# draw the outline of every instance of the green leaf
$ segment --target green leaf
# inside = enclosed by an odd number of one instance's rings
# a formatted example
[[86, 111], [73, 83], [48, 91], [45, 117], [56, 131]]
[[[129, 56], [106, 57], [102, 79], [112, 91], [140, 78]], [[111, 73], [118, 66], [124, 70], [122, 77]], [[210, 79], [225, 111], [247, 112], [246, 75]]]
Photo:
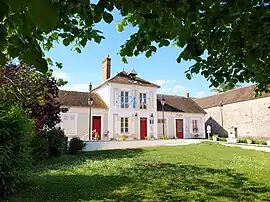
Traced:
[[87, 43], [87, 38], [86, 40], [85, 38], [81, 40], [80, 43], [81, 46], [85, 47]]
[[101, 36], [97, 36], [94, 38], [95, 42], [99, 44], [101, 42], [102, 38]]
[[118, 31], [118, 32], [122, 32], [124, 30], [124, 26], [121, 24], [117, 24], [116, 27]]
[[123, 63], [127, 64], [128, 63], [126, 58], [124, 57], [122, 57], [122, 59]]
[[75, 50], [76, 51], [80, 54], [81, 53], [81, 49], [78, 47], [76, 47]]
[[186, 77], [188, 80], [191, 80], [191, 75], [192, 74], [188, 73], [187, 72]]
[[103, 18], [106, 23], [111, 23], [113, 21], [113, 17], [110, 13], [104, 12], [103, 14]]
[[56, 25], [57, 25], [59, 18], [59, 10], [56, 4], [53, 3], [52, 0], [31, 0], [28, 5], [28, 10], [30, 17], [31, 20], [42, 30], [47, 33], [53, 30]]
[[152, 51], [150, 50], [148, 50], [145, 55], [148, 59], [152, 54]]
[[158, 49], [154, 46], [150, 46], [150, 49], [152, 52], [156, 52], [157, 50]]
[[180, 63], [181, 63], [181, 56], [179, 55], [177, 59], [177, 62]]
[[14, 9], [18, 9], [22, 7], [25, 2], [25, 0], [4, 0], [8, 5], [10, 8]]
[[48, 65], [47, 61], [43, 58], [42, 58], [39, 60], [38, 61], [36, 68], [37, 70], [43, 73], [46, 73], [48, 70]]
[[113, 11], [114, 7], [112, 3], [110, 2], [108, 2], [106, 6], [106, 9], [109, 11]]
[[60, 69], [64, 68], [63, 67], [63, 64], [58, 62], [55, 62], [56, 66]]
[[63, 41], [63, 43], [65, 46], [69, 46], [70, 44], [70, 40], [67, 38], [66, 37]]

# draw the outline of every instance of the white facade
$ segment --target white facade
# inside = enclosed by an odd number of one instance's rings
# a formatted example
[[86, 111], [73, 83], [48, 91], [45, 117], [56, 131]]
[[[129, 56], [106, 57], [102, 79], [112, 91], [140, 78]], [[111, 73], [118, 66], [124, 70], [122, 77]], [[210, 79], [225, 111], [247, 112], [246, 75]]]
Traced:
[[[93, 91], [99, 94], [108, 107], [107, 109], [101, 108], [91, 108], [91, 117], [96, 116], [101, 116], [101, 140], [122, 139], [123, 135], [130, 139], [142, 139], [141, 134], [140, 118], [145, 118], [147, 125], [146, 133], [147, 139], [153, 138], [158, 139], [162, 138], [163, 134], [163, 126], [162, 119], [163, 115], [162, 111], [157, 111], [157, 88], [132, 85], [127, 85], [115, 83], [108, 83]], [[205, 138], [204, 119], [204, 114], [200, 113], [192, 113], [170, 112], [165, 111], [164, 116], [165, 121], [164, 126], [165, 130], [164, 135], [171, 139], [177, 138], [176, 133], [176, 119], [180, 119], [183, 120], [183, 138]], [[89, 129], [93, 124], [92, 122], [89, 126], [90, 108], [88, 107], [82, 107], [70, 106], [67, 113], [62, 114], [62, 121], [61, 126], [65, 131], [66, 135], [69, 137], [77, 136], [84, 140], [89, 140], [89, 132], [93, 128]], [[134, 107], [130, 100], [134, 97], [139, 98], [141, 93], [146, 95], [146, 109], [141, 109], [139, 103]], [[128, 106], [123, 105], [121, 102], [121, 92], [128, 92]], [[198, 126], [198, 132], [196, 132], [197, 136], [195, 136], [192, 130], [192, 121], [196, 119]], [[126, 117], [128, 121], [127, 131], [125, 131], [123, 127], [121, 129], [121, 120]]]

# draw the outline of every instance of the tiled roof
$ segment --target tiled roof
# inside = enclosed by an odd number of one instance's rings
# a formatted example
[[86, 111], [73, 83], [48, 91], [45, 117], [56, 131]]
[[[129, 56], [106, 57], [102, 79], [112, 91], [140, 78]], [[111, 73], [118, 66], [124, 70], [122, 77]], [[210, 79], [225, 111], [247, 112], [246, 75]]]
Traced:
[[[59, 100], [62, 105], [67, 106], [75, 106], [88, 107], [88, 99], [89, 93], [85, 92], [67, 91], [60, 91], [58, 95], [59, 95]], [[101, 97], [96, 93], [91, 93], [91, 97], [93, 98], [93, 106], [91, 107], [98, 108], [107, 108], [107, 106]]]
[[158, 111], [162, 111], [161, 100], [165, 98], [165, 102], [164, 111], [178, 112], [191, 113], [205, 113], [203, 114], [207, 113], [190, 98], [188, 98], [180, 96], [168, 95], [158, 94], [157, 97], [157, 109]]
[[[168, 95], [164, 95], [158, 94], [157, 97], [157, 107], [158, 111], [162, 111], [162, 107], [160, 102], [162, 98], [164, 98], [166, 102], [165, 106], [164, 107], [164, 111], [176, 112], [193, 113], [205, 113], [205, 111], [196, 104], [192, 99], [184, 97], [178, 96]], [[60, 91], [59, 94], [59, 100], [62, 105], [67, 106], [71, 106], [88, 107], [88, 97], [89, 93], [85, 92], [67, 91]], [[93, 99], [93, 108], [107, 108], [107, 106], [100, 96], [96, 93], [91, 93], [91, 95]]]
[[127, 72], [126, 71], [122, 71], [116, 75], [105, 81], [94, 89], [92, 90], [94, 91], [99, 88], [105, 84], [109, 82], [116, 83], [124, 84], [135, 85], [141, 86], [152, 87], [158, 88], [161, 87], [155, 84], [145, 80], [137, 76], [133, 77], [129, 76]]
[[248, 86], [231, 90], [226, 92], [217, 94], [210, 96], [194, 100], [196, 103], [204, 109], [205, 109], [222, 105], [230, 104], [239, 102], [251, 100], [270, 96], [270, 94], [264, 94], [260, 97], [255, 97], [255, 93], [254, 88], [255, 90], [255, 85], [251, 85], [249, 86]]

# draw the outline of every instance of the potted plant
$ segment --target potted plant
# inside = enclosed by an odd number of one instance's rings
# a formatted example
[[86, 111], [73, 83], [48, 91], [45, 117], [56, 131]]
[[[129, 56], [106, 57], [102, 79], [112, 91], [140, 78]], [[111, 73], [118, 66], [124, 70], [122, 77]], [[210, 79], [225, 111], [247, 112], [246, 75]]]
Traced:
[[248, 139], [247, 137], [247, 144], [252, 144], [253, 143], [253, 139], [249, 137]]
[[122, 136], [122, 140], [125, 140], [129, 137], [126, 135], [122, 135], [121, 138]]
[[218, 134], [214, 134], [216, 135], [213, 135], [212, 139], [213, 137], [213, 141], [217, 141], [218, 139]]

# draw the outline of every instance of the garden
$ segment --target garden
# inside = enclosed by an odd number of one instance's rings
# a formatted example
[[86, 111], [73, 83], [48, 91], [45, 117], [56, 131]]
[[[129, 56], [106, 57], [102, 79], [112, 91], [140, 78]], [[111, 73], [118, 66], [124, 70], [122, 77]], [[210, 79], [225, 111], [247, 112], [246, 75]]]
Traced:
[[88, 152], [75, 155], [65, 155], [45, 161], [32, 168], [31, 175], [20, 190], [17, 191], [10, 199], [11, 202], [30, 201], [36, 202], [49, 201], [156, 201], [267, 201], [270, 196], [270, 154], [258, 151], [246, 150], [234, 147], [228, 147], [215, 143], [208, 142], [195, 145], [160, 147], [156, 147], [141, 149], [113, 150]]
[[50, 72], [43, 74], [39, 73], [32, 67], [25, 66], [21, 64], [8, 63], [5, 67], [0, 68], [0, 157], [0, 199], [7, 199], [19, 189], [31, 175], [31, 169], [37, 165], [48, 159], [55, 158], [67, 153], [74, 154], [81, 150], [84, 145], [82, 141], [75, 138], [70, 141], [69, 147], [67, 147], [67, 139], [65, 136], [64, 131], [59, 128], [57, 124], [61, 122], [60, 113], [64, 113], [68, 109], [61, 108], [61, 104], [57, 101], [59, 87], [66, 82], [53, 78]]

